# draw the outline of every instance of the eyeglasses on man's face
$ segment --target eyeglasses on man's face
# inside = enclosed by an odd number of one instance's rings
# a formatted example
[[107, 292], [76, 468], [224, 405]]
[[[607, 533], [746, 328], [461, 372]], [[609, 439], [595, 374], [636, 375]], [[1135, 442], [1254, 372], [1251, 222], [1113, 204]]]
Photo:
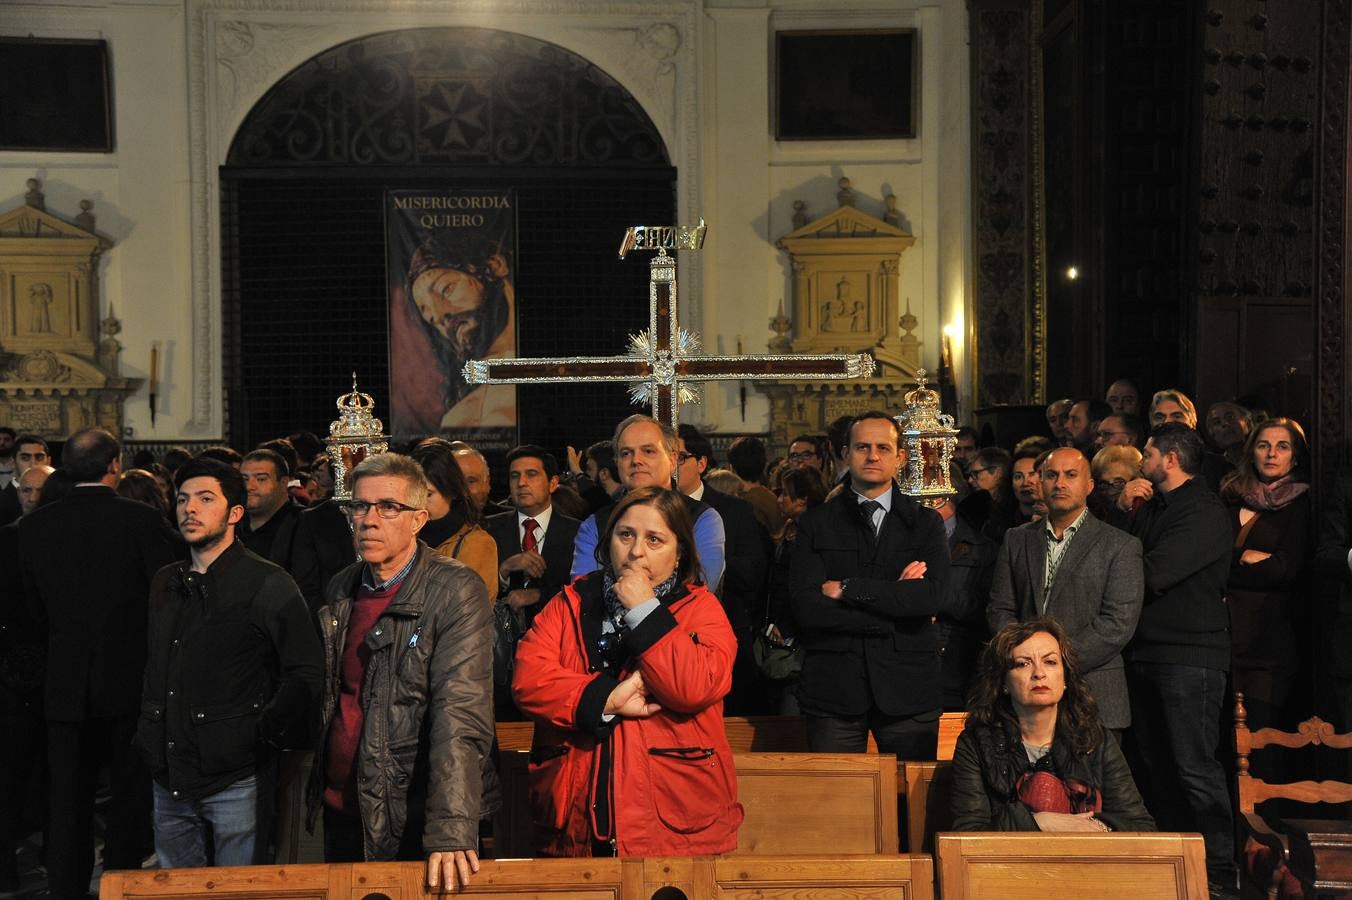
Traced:
[[999, 467], [989, 467], [979, 468], [975, 467], [968, 470], [969, 477], [976, 477], [984, 473], [996, 471]]
[[807, 461], [816, 459], [818, 454], [814, 451], [806, 450], [804, 451], [792, 452], [788, 454], [788, 459], [795, 461]]
[[678, 465], [682, 465], [687, 461], [694, 458], [694, 454], [684, 451], [679, 451], [677, 454], [677, 461]]
[[394, 519], [403, 512], [410, 512], [419, 510], [421, 508], [408, 505], [390, 499], [384, 499], [373, 502], [358, 500], [349, 501], [343, 504], [343, 510], [349, 518], [356, 519], [365, 517], [374, 508], [381, 519]]

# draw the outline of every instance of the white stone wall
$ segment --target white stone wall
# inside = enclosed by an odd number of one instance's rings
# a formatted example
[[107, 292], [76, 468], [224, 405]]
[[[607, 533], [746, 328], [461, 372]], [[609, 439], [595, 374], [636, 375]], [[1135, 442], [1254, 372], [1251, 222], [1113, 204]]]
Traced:
[[[552, 41], [592, 60], [635, 95], [661, 131], [679, 173], [678, 206], [682, 223], [704, 216], [712, 230], [700, 263], [682, 271], [683, 324], [701, 332], [707, 349], [734, 352], [739, 334], [746, 352], [764, 352], [769, 322], [789, 285], [785, 256], [773, 243], [791, 228], [792, 200], [802, 199], [813, 218], [834, 208], [837, 177], [851, 177], [862, 209], [881, 216], [885, 194], [896, 193], [903, 221], [919, 240], [903, 259], [902, 293], [920, 318], [926, 365], [936, 367], [942, 324], [962, 321], [969, 291], [968, 157], [966, 17], [964, 0], [470, 0], [0, 0], [0, 34], [108, 39], [110, 47], [117, 147], [113, 154], [0, 153], [0, 209], [21, 203], [26, 178], [42, 178], [50, 211], [73, 218], [83, 197], [94, 200], [99, 229], [116, 243], [102, 267], [102, 297], [123, 322], [123, 372], [146, 375], [151, 341], [162, 342], [158, 423], [152, 430], [144, 391], [128, 402], [126, 420], [136, 440], [206, 440], [222, 435], [218, 171], [238, 124], [270, 85], [302, 61], [343, 41], [391, 28], [460, 25], [501, 28]], [[919, 138], [902, 141], [779, 144], [773, 140], [769, 104], [773, 39], [775, 29], [893, 27], [918, 28], [921, 81]], [[766, 405], [752, 389], [743, 422], [734, 384], [709, 388], [704, 409], [683, 416], [729, 432], [766, 428]]]

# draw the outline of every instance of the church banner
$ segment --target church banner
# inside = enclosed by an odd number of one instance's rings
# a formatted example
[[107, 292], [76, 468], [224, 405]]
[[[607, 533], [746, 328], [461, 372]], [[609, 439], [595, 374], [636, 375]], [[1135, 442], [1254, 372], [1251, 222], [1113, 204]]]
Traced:
[[517, 442], [516, 390], [510, 385], [471, 386], [461, 373], [467, 359], [511, 358], [517, 355], [514, 282], [516, 258], [516, 197], [512, 190], [387, 190], [385, 206], [389, 324], [391, 434], [398, 440], [436, 434], [467, 441], [482, 451], [507, 450]]

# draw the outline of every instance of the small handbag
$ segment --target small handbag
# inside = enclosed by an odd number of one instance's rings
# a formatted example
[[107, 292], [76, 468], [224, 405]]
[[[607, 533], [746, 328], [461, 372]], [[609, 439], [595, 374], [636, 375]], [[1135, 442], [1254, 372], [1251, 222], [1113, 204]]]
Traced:
[[761, 632], [755, 636], [752, 649], [754, 662], [768, 680], [779, 682], [794, 680], [800, 675], [802, 667], [802, 648], [797, 645], [790, 645], [772, 639], [767, 633]]

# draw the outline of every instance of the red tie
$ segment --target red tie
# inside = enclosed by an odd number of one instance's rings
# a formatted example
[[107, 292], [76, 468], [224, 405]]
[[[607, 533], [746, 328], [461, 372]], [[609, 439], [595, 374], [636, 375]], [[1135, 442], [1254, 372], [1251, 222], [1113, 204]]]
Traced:
[[538, 525], [537, 521], [533, 518], [529, 518], [524, 521], [523, 548], [524, 552], [538, 552], [538, 544], [534, 533]]

